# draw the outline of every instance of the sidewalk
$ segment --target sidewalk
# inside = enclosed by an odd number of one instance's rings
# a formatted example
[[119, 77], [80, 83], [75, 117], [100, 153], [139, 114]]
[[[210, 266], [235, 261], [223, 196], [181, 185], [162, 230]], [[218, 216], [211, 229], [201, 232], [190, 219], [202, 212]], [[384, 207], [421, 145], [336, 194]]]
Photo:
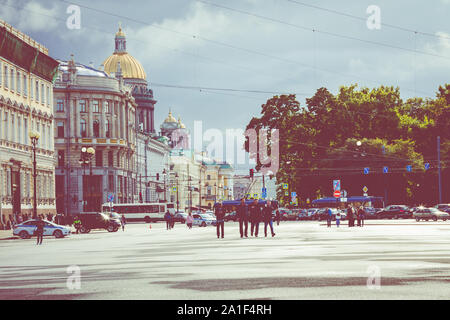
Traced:
[[7, 240], [19, 238], [18, 236], [13, 236], [13, 230], [11, 229], [9, 230], [0, 230], [0, 240]]

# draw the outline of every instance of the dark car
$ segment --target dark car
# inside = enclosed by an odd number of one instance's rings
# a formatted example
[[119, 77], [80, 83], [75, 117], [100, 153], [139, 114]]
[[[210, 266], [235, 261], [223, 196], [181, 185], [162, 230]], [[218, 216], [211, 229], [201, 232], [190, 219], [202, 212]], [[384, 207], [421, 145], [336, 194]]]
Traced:
[[412, 218], [412, 213], [410, 209], [407, 206], [403, 205], [390, 205], [380, 211], [376, 214], [378, 219], [398, 219], [402, 218], [403, 219]]
[[441, 211], [448, 213], [450, 213], [450, 204], [439, 204], [435, 206], [435, 208]]
[[224, 217], [224, 221], [238, 221], [238, 217], [236, 212], [234, 210], [233, 212], [227, 213]]
[[97, 212], [85, 212], [78, 215], [80, 219], [81, 223], [80, 232], [83, 233], [89, 233], [93, 229], [104, 229], [110, 232], [116, 232], [121, 227], [121, 223], [119, 219], [112, 217], [108, 217], [106, 214]]
[[183, 224], [187, 222], [186, 221], [188, 214], [184, 212], [180, 211], [174, 214], [174, 222], [178, 222]]

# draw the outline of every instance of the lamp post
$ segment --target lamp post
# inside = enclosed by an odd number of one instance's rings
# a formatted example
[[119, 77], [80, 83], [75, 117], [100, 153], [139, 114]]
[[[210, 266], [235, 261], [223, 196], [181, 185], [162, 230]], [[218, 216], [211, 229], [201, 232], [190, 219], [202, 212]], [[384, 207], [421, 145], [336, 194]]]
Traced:
[[37, 132], [31, 131], [30, 130], [29, 135], [31, 142], [33, 153], [33, 219], [37, 219], [37, 195], [36, 188], [37, 190], [36, 183], [37, 178], [36, 159], [36, 153], [37, 143], [41, 135]]
[[178, 173], [176, 173], [175, 178], [176, 178], [177, 188], [177, 211], [179, 211], [179, 186]]
[[164, 182], [164, 202], [167, 202], [166, 195], [166, 179], [167, 173], [166, 169], [163, 170]]
[[[86, 147], [82, 147], [81, 152], [81, 157], [79, 160], [80, 165], [85, 169], [89, 164], [90, 168], [90, 182], [85, 184], [89, 185], [90, 192], [86, 192], [86, 195], [89, 194], [89, 196], [85, 196], [90, 198], [91, 200], [92, 194], [92, 172], [92, 158], [95, 154], [95, 149], [91, 147], [87, 148]], [[87, 201], [86, 209], [89, 211], [91, 209], [92, 205], [91, 201]], [[85, 189], [83, 184], [83, 193], [85, 193]], [[84, 169], [83, 171], [83, 177], [84, 175]], [[83, 199], [84, 201], [84, 196]]]

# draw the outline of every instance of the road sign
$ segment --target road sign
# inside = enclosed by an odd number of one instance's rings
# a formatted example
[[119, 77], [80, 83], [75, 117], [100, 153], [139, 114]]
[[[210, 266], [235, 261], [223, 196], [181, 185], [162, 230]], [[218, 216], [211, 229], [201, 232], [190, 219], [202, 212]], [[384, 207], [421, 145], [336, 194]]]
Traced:
[[258, 194], [253, 194], [253, 196], [256, 200], [258, 198]]
[[369, 195], [366, 193], [364, 193], [363, 196], [367, 197]]
[[383, 173], [388, 173], [388, 168], [389, 167], [385, 166], [383, 168]]
[[341, 187], [340, 180], [333, 180], [333, 190], [336, 191], [340, 191]]
[[293, 197], [297, 197], [297, 196], [296, 192], [291, 192], [291, 196]]
[[342, 197], [346, 198], [347, 196], [347, 191], [346, 190], [342, 190]]
[[410, 172], [412, 171], [412, 166], [411, 165], [407, 165], [406, 168], [407, 171]]
[[362, 190], [363, 190], [364, 193], [367, 193], [368, 191], [368, 189], [365, 185]]
[[334, 194], [333, 194], [335, 198], [340, 198], [341, 194], [342, 193], [338, 190], [334, 191]]
[[429, 163], [425, 163], [425, 167], [424, 165], [425, 169], [425, 170], [429, 170], [430, 168], [430, 164]]
[[108, 202], [113, 202], [114, 200], [114, 195], [113, 194], [109, 194], [108, 197]]
[[289, 196], [289, 192], [287, 191], [285, 191], [285, 196]]
[[177, 190], [177, 187], [173, 187], [172, 190], [174, 192], [178, 191]]
[[264, 188], [262, 188], [262, 194], [261, 195], [264, 200], [267, 196], [267, 190], [264, 186]]
[[283, 189], [288, 189], [288, 184], [286, 183], [283, 184]]
[[308, 197], [306, 200], [307, 204], [311, 203], [310, 202], [310, 199]]
[[343, 202], [347, 202], [347, 198], [345, 197], [339, 199], [341, 200], [339, 201]]
[[365, 168], [364, 169], [364, 174], [369, 174], [370, 170], [371, 169], [367, 167]]

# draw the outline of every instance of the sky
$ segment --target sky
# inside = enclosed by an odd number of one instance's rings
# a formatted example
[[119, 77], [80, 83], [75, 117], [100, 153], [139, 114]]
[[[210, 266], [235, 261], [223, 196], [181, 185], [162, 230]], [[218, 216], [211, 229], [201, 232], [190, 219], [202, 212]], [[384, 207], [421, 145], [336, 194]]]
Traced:
[[[157, 103], [155, 109], [155, 124], [158, 128], [171, 109], [175, 117], [179, 116], [188, 128], [193, 128], [194, 121], [203, 121], [203, 129], [216, 128], [225, 133], [226, 129], [244, 129], [253, 116], [259, 116], [262, 104], [277, 93], [296, 93], [299, 101], [304, 107], [305, 98], [313, 96], [318, 88], [325, 87], [333, 93], [337, 92], [340, 86], [357, 83], [361, 86], [374, 87], [381, 85], [399, 86], [404, 99], [415, 96], [433, 98], [439, 86], [450, 82], [450, 0], [411, 1], [403, 0], [351, 0], [343, 1], [321, 0], [164, 0], [94, 1], [0, 0], [0, 17], [47, 47], [52, 58], [68, 60], [73, 53], [77, 62], [99, 66], [114, 51], [114, 37], [120, 20], [127, 37], [127, 51], [142, 63]], [[72, 3], [80, 7], [80, 29], [70, 29], [65, 25], [69, 15], [66, 11]], [[379, 29], [369, 29], [366, 19], [373, 18], [373, 11], [366, 12], [372, 4], [379, 8], [381, 24]], [[184, 89], [179, 87], [196, 87], [196, 89]], [[229, 90], [214, 90], [206, 88], [217, 88]]]

